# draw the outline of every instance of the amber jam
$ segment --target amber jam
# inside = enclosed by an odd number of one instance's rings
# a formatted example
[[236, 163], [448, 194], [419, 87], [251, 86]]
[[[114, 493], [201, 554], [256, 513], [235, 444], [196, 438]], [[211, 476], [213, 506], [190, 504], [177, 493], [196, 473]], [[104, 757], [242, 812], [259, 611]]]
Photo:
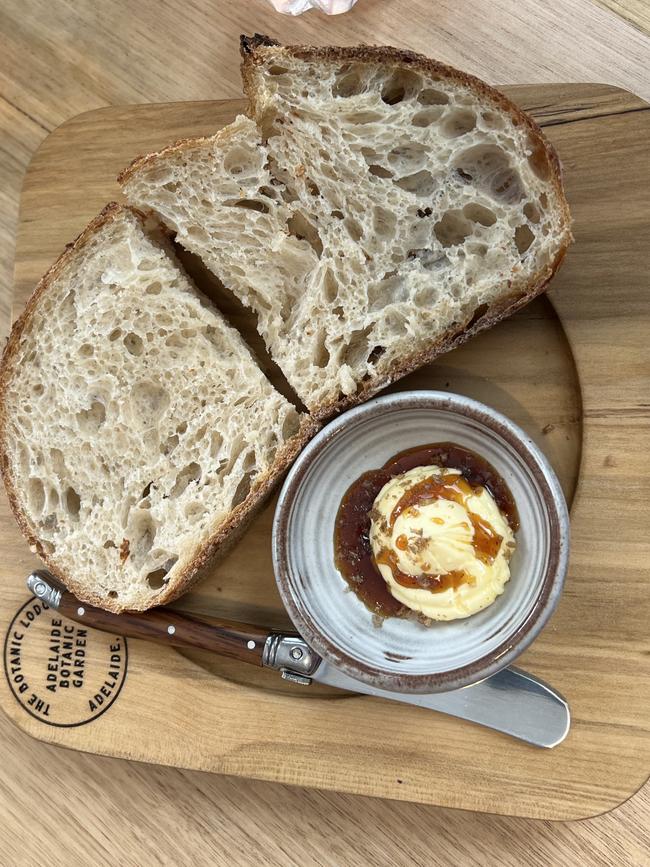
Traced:
[[[433, 465], [460, 471], [460, 475], [451, 472], [425, 479], [412, 487], [397, 503], [390, 517], [390, 527], [405, 509], [442, 497], [465, 504], [468, 497], [482, 487], [488, 490], [514, 532], [518, 529], [519, 519], [513, 498], [505, 482], [488, 462], [473, 452], [452, 443], [436, 443], [408, 449], [392, 457], [382, 468], [364, 473], [347, 490], [342, 500], [336, 517], [334, 541], [336, 566], [349, 586], [371, 611], [381, 616], [406, 616], [409, 611], [391, 595], [374, 559], [369, 537], [373, 503], [384, 485], [393, 478], [417, 467]], [[438, 576], [410, 576], [399, 570], [395, 553], [385, 549], [380, 555], [380, 561], [390, 567], [397, 582], [410, 587], [428, 588], [434, 592], [460, 586], [468, 577], [462, 572], [452, 572]], [[468, 519], [474, 527], [473, 544], [477, 557], [485, 562], [491, 562], [498, 552], [502, 539], [489, 524], [473, 513], [468, 512]], [[396, 541], [397, 548], [404, 549], [408, 539], [399, 536]]]

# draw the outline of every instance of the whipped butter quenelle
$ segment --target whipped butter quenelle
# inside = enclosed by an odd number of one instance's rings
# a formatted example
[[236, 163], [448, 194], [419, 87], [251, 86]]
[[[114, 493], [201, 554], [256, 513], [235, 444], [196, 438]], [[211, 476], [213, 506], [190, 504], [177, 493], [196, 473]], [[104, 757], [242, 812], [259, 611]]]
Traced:
[[476, 454], [448, 442], [414, 448], [395, 456], [379, 470], [366, 473], [351, 486], [343, 500], [336, 520], [335, 547], [337, 567], [350, 586], [368, 607], [380, 616], [418, 616], [422, 621], [465, 618], [489, 606], [502, 593], [510, 575], [509, 562], [516, 545], [515, 534], [518, 524], [517, 510], [507, 486], [490, 465]]

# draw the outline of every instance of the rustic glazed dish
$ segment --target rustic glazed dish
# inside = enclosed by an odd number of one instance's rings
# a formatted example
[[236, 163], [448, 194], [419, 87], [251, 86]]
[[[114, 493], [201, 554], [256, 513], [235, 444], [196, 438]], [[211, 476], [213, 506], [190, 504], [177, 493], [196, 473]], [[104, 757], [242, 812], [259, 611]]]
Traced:
[[[558, 602], [567, 568], [569, 544], [569, 522], [566, 504], [557, 477], [543, 454], [520, 428], [491, 408], [463, 396], [433, 391], [414, 391], [379, 397], [338, 417], [320, 432], [304, 450], [289, 473], [279, 497], [273, 528], [273, 554], [276, 577], [282, 599], [298, 631], [318, 653], [358, 680], [383, 688], [409, 692], [429, 692], [453, 690], [481, 680], [510, 664], [538, 635]], [[335, 567], [333, 537], [336, 514], [342, 498], [350, 484], [364, 472], [381, 467], [397, 451], [434, 442], [453, 442], [473, 451], [492, 464], [511, 490], [520, 516], [516, 550], [511, 561], [511, 577], [503, 593], [491, 606], [468, 618], [426, 626], [414, 620], [392, 617], [379, 622], [349, 588]]]

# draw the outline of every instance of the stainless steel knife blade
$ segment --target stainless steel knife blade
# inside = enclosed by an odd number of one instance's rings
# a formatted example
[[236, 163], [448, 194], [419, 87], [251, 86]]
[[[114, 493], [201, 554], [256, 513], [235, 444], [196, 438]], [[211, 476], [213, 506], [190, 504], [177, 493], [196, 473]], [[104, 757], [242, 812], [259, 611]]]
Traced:
[[382, 690], [355, 680], [324, 660], [310, 676], [314, 681], [338, 688], [379, 698], [413, 705], [467, 720], [506, 734], [538, 747], [553, 748], [564, 740], [570, 729], [570, 710], [567, 702], [556, 690], [536, 677], [514, 667], [507, 668], [478, 683], [454, 691], [431, 694], [408, 694]]

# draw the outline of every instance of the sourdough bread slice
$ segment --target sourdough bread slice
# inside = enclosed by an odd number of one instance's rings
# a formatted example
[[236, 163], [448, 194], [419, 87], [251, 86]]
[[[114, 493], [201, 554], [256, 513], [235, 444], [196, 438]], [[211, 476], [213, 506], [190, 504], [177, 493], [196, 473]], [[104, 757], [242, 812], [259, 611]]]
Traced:
[[558, 157], [536, 124], [500, 93], [475, 78], [413, 53], [387, 48], [335, 48], [283, 47], [264, 37], [242, 38], [244, 85], [259, 133], [243, 117], [210, 139], [185, 142], [137, 161], [119, 177], [128, 198], [137, 205], [153, 208], [176, 233], [179, 241], [198, 255], [243, 302], [254, 308], [266, 345], [297, 393], [316, 416], [358, 401], [514, 311], [545, 289], [572, 240]]
[[80, 599], [113, 611], [140, 610], [172, 600], [182, 593], [215, 551], [234, 539], [308, 434], [310, 426], [264, 377], [239, 335], [195, 289], [176, 261], [164, 234], [131, 209], [110, 205], [91, 223], [45, 275], [13, 329], [4, 354], [0, 378], [0, 448], [3, 476], [20, 528], [46, 563]]

